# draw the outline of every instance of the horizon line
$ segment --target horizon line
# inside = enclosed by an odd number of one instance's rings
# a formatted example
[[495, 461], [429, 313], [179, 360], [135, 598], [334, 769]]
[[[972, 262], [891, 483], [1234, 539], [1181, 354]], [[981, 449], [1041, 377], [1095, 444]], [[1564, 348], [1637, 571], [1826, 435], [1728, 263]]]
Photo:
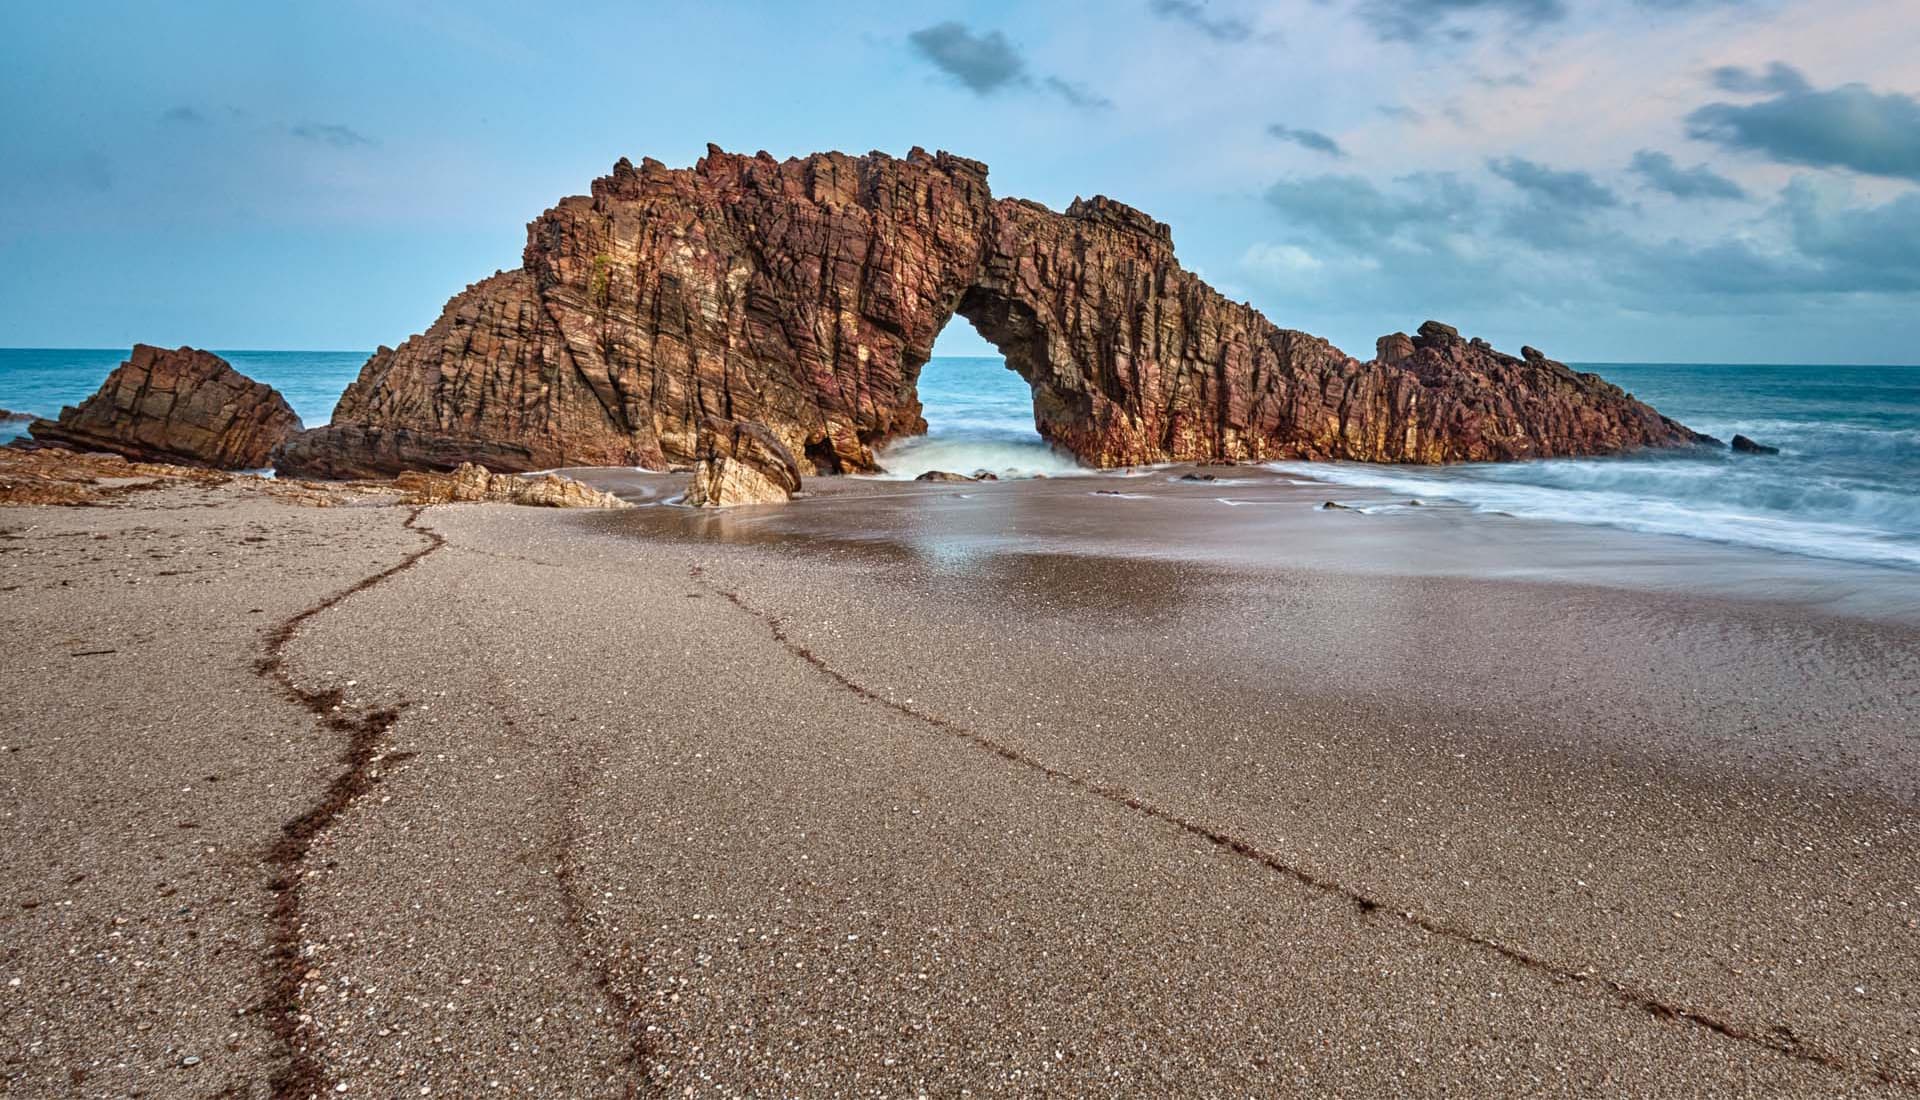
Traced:
[[[1685, 366], [1718, 367], [1883, 367], [1899, 369], [1920, 368], [1920, 362], [1852, 362], [1839, 360], [1812, 362], [1756, 362], [1590, 359], [1555, 360], [1570, 366]], [[182, 345], [220, 354], [283, 353], [373, 355], [375, 350], [346, 348], [226, 348], [195, 345]], [[130, 352], [132, 345], [112, 346], [22, 346], [0, 345], [0, 352], [94, 352], [122, 354], [121, 346]], [[935, 355], [928, 359], [991, 359], [992, 355]]]

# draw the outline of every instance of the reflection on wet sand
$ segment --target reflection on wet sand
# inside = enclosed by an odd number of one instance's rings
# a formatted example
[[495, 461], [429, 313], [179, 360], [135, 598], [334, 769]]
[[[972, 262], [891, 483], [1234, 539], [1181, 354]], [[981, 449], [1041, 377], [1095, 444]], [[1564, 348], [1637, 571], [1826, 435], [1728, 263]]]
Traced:
[[[1920, 623], [1920, 588], [1907, 571], [1721, 545], [1683, 538], [1506, 517], [1288, 477], [1254, 466], [1231, 471], [1167, 468], [1068, 478], [952, 484], [919, 484], [851, 478], [811, 478], [807, 496], [788, 505], [703, 511], [662, 505], [596, 517], [591, 522], [638, 535], [858, 553], [872, 562], [924, 569], [931, 576], [973, 577], [1015, 569], [1003, 559], [1055, 557], [1174, 563], [1173, 574], [1200, 565], [1229, 570], [1324, 569], [1346, 573], [1461, 577], [1594, 585], [1782, 603], [1826, 613]], [[573, 475], [643, 505], [661, 505], [676, 499], [685, 477], [620, 470], [584, 470]], [[1176, 585], [1142, 578], [1131, 598], [1157, 600], [1149, 591]]]

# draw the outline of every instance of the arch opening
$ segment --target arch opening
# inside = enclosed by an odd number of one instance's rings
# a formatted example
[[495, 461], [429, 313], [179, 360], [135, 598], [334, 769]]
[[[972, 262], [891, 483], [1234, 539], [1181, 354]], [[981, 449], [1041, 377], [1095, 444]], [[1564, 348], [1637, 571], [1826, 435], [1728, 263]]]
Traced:
[[1028, 382], [977, 325], [964, 306], [954, 315], [967, 319], [958, 325], [950, 317], [936, 341], [931, 356], [909, 380], [927, 427], [924, 434], [895, 438], [875, 455], [887, 478], [910, 479], [934, 470], [970, 476], [986, 471], [1001, 479], [1086, 473], [1070, 454], [1047, 443], [1037, 430], [1037, 387]]

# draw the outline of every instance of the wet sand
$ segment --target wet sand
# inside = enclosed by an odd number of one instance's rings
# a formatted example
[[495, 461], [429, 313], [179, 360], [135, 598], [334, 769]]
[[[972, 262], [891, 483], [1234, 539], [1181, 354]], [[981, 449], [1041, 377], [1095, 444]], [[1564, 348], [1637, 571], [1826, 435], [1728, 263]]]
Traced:
[[[0, 511], [7, 665], [34, 671], [3, 698], [6, 844], [0, 867], [0, 1068], [13, 1095], [533, 1095], [1908, 1095], [1920, 1090], [1919, 634], [1907, 577], [1674, 540], [1453, 514], [1310, 485], [1176, 483], [1168, 470], [1139, 477], [952, 486], [817, 480], [811, 500], [713, 515], [656, 507], [593, 515], [477, 505], [425, 509], [298, 509], [219, 489], [154, 491], [115, 508]], [[287, 686], [258, 671], [277, 626], [415, 555], [418, 560], [297, 622], [280, 647]], [[332, 803], [290, 870], [274, 864], [283, 826]], [[671, 496], [679, 479], [593, 474], [643, 503]], [[1369, 510], [1319, 511], [1329, 496]]]

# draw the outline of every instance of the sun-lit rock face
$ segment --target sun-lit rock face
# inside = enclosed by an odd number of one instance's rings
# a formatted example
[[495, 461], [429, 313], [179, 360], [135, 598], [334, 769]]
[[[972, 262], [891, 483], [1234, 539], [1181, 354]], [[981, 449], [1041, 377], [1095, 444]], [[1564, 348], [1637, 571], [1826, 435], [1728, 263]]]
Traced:
[[331, 424], [293, 439], [277, 460], [293, 476], [357, 477], [478, 462], [499, 470], [698, 462], [708, 420], [761, 425], [805, 473], [871, 471], [884, 442], [926, 430], [914, 386], [940, 331], [956, 313], [965, 316], [1033, 387], [1038, 431], [1089, 465], [1294, 458], [1427, 462], [1595, 453], [1693, 442], [1694, 435], [1612, 387], [1540, 357], [1515, 358], [1441, 334], [1382, 341], [1383, 358], [1362, 364], [1321, 339], [1272, 325], [1253, 307], [1227, 300], [1177, 263], [1167, 226], [1106, 197], [1075, 201], [1065, 213], [989, 193], [984, 165], [948, 154], [739, 156], [714, 149], [691, 170], [622, 161], [585, 196], [566, 198], [530, 225], [523, 266], [468, 287], [426, 333], [375, 354], [343, 396]]
[[631, 506], [612, 494], [594, 489], [584, 483], [549, 472], [535, 476], [496, 474], [477, 464], [465, 463], [450, 472], [409, 471], [396, 476], [392, 486], [402, 492], [411, 504], [468, 503], [505, 503], [540, 507], [621, 509]]
[[694, 471], [683, 503], [695, 507], [723, 507], [744, 504], [781, 503], [789, 500], [800, 487], [800, 473], [792, 454], [769, 429], [757, 423], [709, 419], [703, 426]]

